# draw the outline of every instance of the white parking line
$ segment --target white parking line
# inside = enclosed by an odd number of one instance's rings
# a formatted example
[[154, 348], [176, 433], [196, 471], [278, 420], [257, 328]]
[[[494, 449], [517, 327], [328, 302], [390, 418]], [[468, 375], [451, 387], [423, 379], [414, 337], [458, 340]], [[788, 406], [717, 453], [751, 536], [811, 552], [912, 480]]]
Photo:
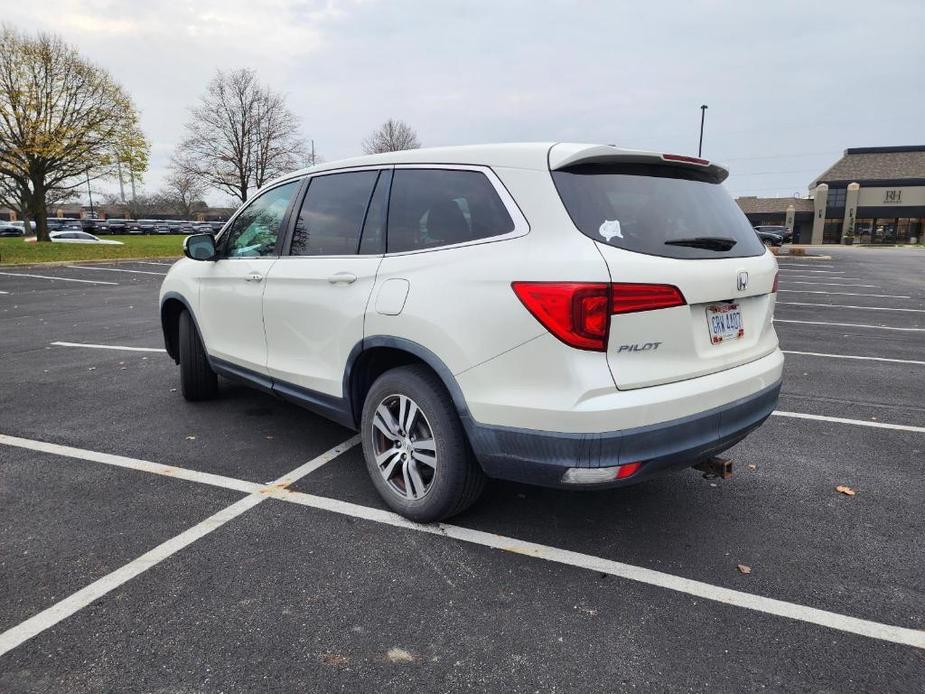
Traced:
[[54, 346], [87, 348], [108, 350], [129, 351], [154, 352], [166, 353], [165, 348], [136, 347], [112, 345], [107, 345], [84, 343], [77, 343], [58, 341], [49, 343]]
[[856, 296], [882, 298], [911, 299], [911, 296], [899, 295], [889, 295], [866, 293], [861, 293], [841, 292], [825, 290], [820, 291], [806, 290], [778, 289], [779, 292], [799, 293], [808, 294], [820, 294], [846, 296]]
[[841, 282], [821, 282], [799, 281], [793, 281], [787, 278], [783, 281], [788, 285], [802, 285], [825, 286], [830, 286], [852, 288], [858, 287], [859, 288], [879, 288], [879, 285], [859, 284], [848, 284]]
[[874, 310], [885, 311], [925, 313], [925, 309], [900, 308], [894, 307], [876, 307], [852, 305], [829, 304], [823, 303], [801, 302], [776, 302], [776, 306], [785, 305], [806, 306], [832, 308], [839, 308], [863, 310]]
[[843, 274], [845, 271], [831, 270], [812, 270], [801, 268], [792, 268], [782, 267], [780, 271], [787, 272], [805, 272], [810, 273], [833, 274]]
[[[189, 529], [168, 540], [132, 561], [21, 623], [0, 634], [0, 656], [60, 622], [93, 602], [257, 505], [273, 494], [285, 494], [285, 486], [299, 479], [294, 471], [280, 478], [269, 487], [230, 478], [101, 453], [12, 437], [0, 434], [0, 443], [13, 446], [108, 464], [242, 491], [246, 488], [248, 495]], [[297, 469], [311, 471], [357, 444], [359, 437], [353, 437]]]
[[165, 276], [167, 273], [148, 271], [134, 270], [117, 268], [85, 266], [73, 265], [67, 265], [66, 268], [82, 270], [105, 271], [152, 275]]
[[6, 295], [10, 293], [8, 291], [4, 291], [0, 290], [0, 294]]
[[925, 328], [912, 328], [862, 324], [854, 324], [835, 322], [813, 321], [798, 320], [782, 319], [775, 317], [773, 323], [785, 323], [843, 327], [887, 330], [909, 332], [925, 332]]
[[[721, 603], [830, 628], [879, 640], [925, 649], [925, 632], [871, 621], [722, 587], [604, 558], [448, 524], [420, 525], [390, 512], [334, 499], [288, 490], [284, 486], [296, 476], [294, 471], [279, 478], [278, 482], [261, 489], [152, 550], [146, 554], [17, 626], [0, 635], [0, 655], [47, 629], [140, 573], [187, 546], [267, 498], [272, 498], [320, 510], [447, 538], [610, 575]], [[47, 452], [53, 444], [0, 435], [0, 443]], [[61, 446], [61, 454], [97, 462], [107, 462], [108, 455]], [[161, 465], [152, 470], [148, 461], [139, 461], [135, 469], [174, 476], [176, 468]], [[356, 444], [358, 437], [354, 437], [319, 457], [327, 461]], [[316, 459], [296, 469], [310, 471], [317, 468]], [[131, 459], [117, 457], [121, 466]], [[218, 486], [226, 486], [225, 479], [215, 475], [221, 481]]]
[[899, 359], [854, 355], [832, 354], [824, 353], [810, 352], [787, 350], [781, 350], [785, 354], [843, 359], [873, 361], [893, 363], [898, 363], [916, 365], [925, 365], [925, 361]]
[[147, 261], [131, 261], [139, 264], [143, 264], [157, 266], [172, 267], [174, 263], [167, 263]]
[[127, 457], [23, 438], [0, 434], [0, 444], [20, 448], [99, 463], [156, 474], [212, 486], [220, 487], [249, 494], [260, 491], [264, 485], [228, 477]]
[[925, 427], [887, 423], [883, 422], [853, 419], [812, 414], [781, 411], [775, 411], [771, 414], [776, 416], [838, 423], [865, 427], [925, 433]]
[[265, 497], [249, 495], [189, 529], [152, 549], [144, 554], [14, 627], [0, 634], [0, 657], [6, 653], [65, 619], [120, 586], [260, 503]]
[[795, 279], [829, 280], [850, 281], [864, 281], [868, 278], [843, 277], [845, 276], [837, 277], [822, 277], [822, 278], [810, 275], [785, 275], [780, 277], [781, 282], [786, 282]]
[[925, 649], [925, 631], [884, 624], [740, 591], [595, 556], [448, 524], [419, 525], [390, 512], [333, 499], [296, 492], [285, 495], [285, 499], [305, 506], [458, 540], [473, 544], [606, 574], [725, 604], [826, 627], [876, 639]]
[[41, 279], [55, 280], [102, 285], [118, 286], [118, 283], [105, 281], [94, 281], [81, 279], [52, 276], [48, 276], [33, 274], [22, 273], [0, 272], [0, 275]]
[[[786, 264], [778, 262], [778, 266], [781, 268], [794, 269], [798, 269], [802, 270], [807, 268], [802, 264], [792, 264], [794, 263]], [[813, 263], [812, 267], [815, 268], [826, 269], [830, 269], [835, 266], [829, 265], [825, 265]]]

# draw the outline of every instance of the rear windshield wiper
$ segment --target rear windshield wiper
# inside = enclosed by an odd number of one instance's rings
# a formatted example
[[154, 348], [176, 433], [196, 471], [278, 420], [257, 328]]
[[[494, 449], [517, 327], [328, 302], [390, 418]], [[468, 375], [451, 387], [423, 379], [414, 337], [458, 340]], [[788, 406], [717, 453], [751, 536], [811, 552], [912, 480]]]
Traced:
[[676, 239], [665, 241], [665, 245], [682, 246], [717, 251], [727, 251], [732, 249], [737, 243], [736, 239], [725, 237], [694, 237], [688, 238]]

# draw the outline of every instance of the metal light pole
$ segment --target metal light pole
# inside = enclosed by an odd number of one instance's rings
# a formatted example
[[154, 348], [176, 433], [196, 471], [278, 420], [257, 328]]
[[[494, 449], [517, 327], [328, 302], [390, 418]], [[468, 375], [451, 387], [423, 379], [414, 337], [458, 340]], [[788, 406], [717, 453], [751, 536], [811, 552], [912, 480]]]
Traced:
[[85, 173], [86, 173], [86, 179], [88, 190], [89, 201], [90, 207], [90, 212], [91, 218], [95, 218], [95, 215], [93, 206], [92, 191], [90, 186], [89, 171], [88, 169]]
[[700, 133], [698, 149], [698, 156], [699, 158], [702, 154], [703, 133], [704, 129], [705, 113], [708, 107], [707, 105], [701, 105], [701, 116]]

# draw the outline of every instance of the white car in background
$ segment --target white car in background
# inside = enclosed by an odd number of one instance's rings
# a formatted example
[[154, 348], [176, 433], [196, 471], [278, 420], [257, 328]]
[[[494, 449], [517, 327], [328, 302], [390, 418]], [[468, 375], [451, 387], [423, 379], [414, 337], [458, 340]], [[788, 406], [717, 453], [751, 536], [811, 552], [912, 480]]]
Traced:
[[288, 175], [270, 184], [238, 210], [219, 235], [197, 234], [184, 240], [185, 258], [170, 267], [159, 299], [167, 352], [181, 367], [182, 394], [190, 401], [215, 397], [218, 374], [297, 403], [360, 432], [366, 463], [375, 488], [392, 509], [416, 521], [436, 521], [461, 512], [479, 496], [487, 476], [574, 490], [630, 485], [669, 470], [704, 463], [741, 440], [774, 411], [781, 385], [783, 358], [772, 322], [777, 288], [777, 263], [722, 185], [727, 170], [700, 158], [579, 144], [512, 144], [403, 151], [326, 164]]
[[55, 243], [99, 244], [108, 245], [125, 245], [121, 241], [101, 239], [87, 232], [72, 230], [49, 232], [49, 239]]

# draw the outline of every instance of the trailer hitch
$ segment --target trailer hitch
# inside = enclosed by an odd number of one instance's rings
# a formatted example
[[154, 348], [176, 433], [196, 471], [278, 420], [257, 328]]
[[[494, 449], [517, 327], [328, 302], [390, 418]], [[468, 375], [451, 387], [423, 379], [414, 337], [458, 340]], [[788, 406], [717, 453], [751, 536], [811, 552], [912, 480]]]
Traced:
[[733, 460], [715, 456], [692, 467], [697, 470], [703, 472], [703, 478], [708, 479], [716, 479], [714, 478], [729, 479], [733, 474]]

